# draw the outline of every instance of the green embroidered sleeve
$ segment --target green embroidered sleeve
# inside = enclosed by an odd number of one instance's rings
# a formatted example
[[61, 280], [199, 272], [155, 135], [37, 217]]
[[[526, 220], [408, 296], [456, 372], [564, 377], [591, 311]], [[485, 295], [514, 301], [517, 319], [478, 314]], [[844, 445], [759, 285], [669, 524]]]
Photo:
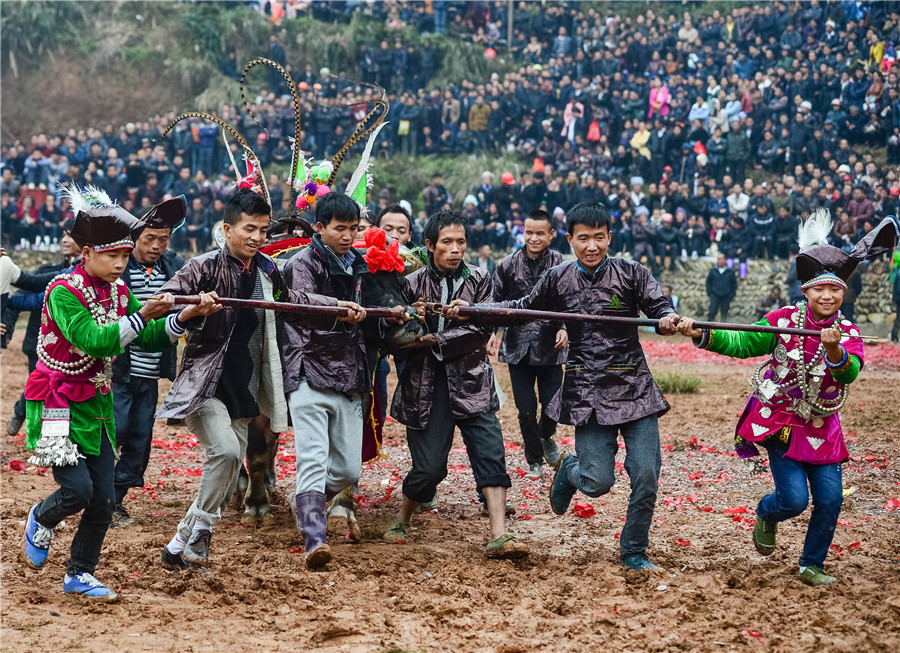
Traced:
[[120, 343], [120, 328], [117, 322], [102, 327], [98, 326], [87, 307], [82, 304], [74, 294], [62, 286], [55, 286], [47, 299], [50, 316], [59, 327], [67, 341], [71, 343], [86, 354], [96, 358], [102, 358], [117, 355], [123, 352]]
[[[165, 327], [166, 316], [152, 320], [142, 329], [133, 343], [139, 346], [142, 351], [147, 352], [158, 352], [163, 351], [175, 345], [177, 341], [173, 342]], [[133, 295], [129, 288], [129, 302], [127, 310], [128, 315], [138, 312], [143, 306], [141, 302]]]
[[[66, 288], [59, 286], [53, 288], [47, 300], [50, 314], [67, 340], [86, 354], [96, 358], [101, 358], [119, 355], [124, 351], [121, 345], [121, 329], [118, 321], [102, 327], [97, 325], [87, 308]], [[150, 321], [141, 331], [135, 341], [146, 351], [161, 351], [174, 345], [165, 329], [165, 318]], [[137, 312], [143, 305], [129, 292], [128, 315]]]
[[[777, 341], [777, 334], [739, 331], [729, 331], [712, 329], [710, 333], [708, 345], [704, 348], [730, 357], [739, 358], [750, 358], [770, 354], [774, 351]], [[754, 324], [764, 326], [771, 326], [767, 320], [764, 318]]]
[[848, 384], [856, 380], [861, 369], [861, 361], [856, 355], [849, 355], [847, 363], [840, 368], [831, 368], [832, 377], [839, 383]]

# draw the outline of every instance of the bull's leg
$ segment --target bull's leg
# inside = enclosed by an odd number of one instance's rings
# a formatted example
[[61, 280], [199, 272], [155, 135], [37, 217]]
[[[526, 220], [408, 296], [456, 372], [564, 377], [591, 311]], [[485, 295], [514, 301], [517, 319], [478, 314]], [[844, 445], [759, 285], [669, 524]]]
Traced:
[[231, 498], [231, 507], [237, 511], [242, 511], [244, 507], [244, 497], [245, 497], [249, 481], [249, 477], [243, 462], [240, 468], [236, 489]]
[[349, 534], [355, 540], [361, 540], [361, 531], [356, 516], [356, 504], [353, 497], [354, 486], [350, 486], [335, 496], [326, 514], [328, 534], [342, 536]]
[[[268, 418], [260, 416], [251, 420], [248, 429], [248, 440], [246, 457], [247, 461], [248, 481], [244, 495], [244, 514], [242, 518], [242, 523], [256, 525], [269, 514], [269, 474], [270, 458], [275, 459], [270, 452], [272, 437]], [[274, 439], [277, 448], [277, 434]]]

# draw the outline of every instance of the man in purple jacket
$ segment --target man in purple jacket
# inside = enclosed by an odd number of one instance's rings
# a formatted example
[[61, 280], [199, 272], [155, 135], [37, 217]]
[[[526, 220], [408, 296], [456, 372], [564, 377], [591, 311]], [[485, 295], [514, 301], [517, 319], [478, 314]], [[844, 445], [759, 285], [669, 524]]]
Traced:
[[[494, 354], [499, 344], [499, 361], [508, 364], [513, 395], [518, 412], [518, 419], [524, 444], [524, 452], [529, 468], [528, 478], [541, 479], [543, 460], [552, 465], [558, 463], [559, 455], [554, 438], [557, 423], [547, 415], [547, 406], [561, 386], [563, 375], [562, 364], [566, 361], [567, 333], [563, 323], [548, 321], [537, 321], [507, 327], [501, 341], [496, 334], [488, 344], [488, 352]], [[516, 300], [528, 295], [541, 276], [564, 260], [562, 254], [548, 248], [555, 234], [550, 216], [546, 211], [536, 210], [529, 214], [524, 223], [525, 247], [506, 257], [497, 267], [494, 273], [494, 301]], [[542, 409], [540, 420], [537, 419], [538, 399]], [[539, 391], [535, 396], [535, 383]]]
[[[576, 455], [565, 454], [558, 464], [550, 494], [551, 509], [557, 514], [565, 514], [576, 490], [594, 498], [608, 493], [615, 482], [615, 459], [618, 448], [617, 436], [621, 432], [626, 448], [625, 468], [632, 487], [625, 523], [620, 538], [620, 555], [624, 567], [641, 570], [655, 568], [646, 555], [657, 493], [661, 459], [657, 418], [669, 408], [653, 379], [640, 346], [637, 327], [614, 324], [572, 322], [568, 324], [569, 350], [563, 386], [548, 406], [548, 415], [561, 423], [575, 425]], [[671, 336], [679, 319], [649, 271], [637, 262], [608, 256], [610, 215], [605, 205], [586, 201], [573, 207], [567, 214], [568, 240], [578, 260], [565, 262], [544, 274], [528, 297], [495, 305], [506, 308], [530, 309], [637, 317], [639, 310], [660, 321], [658, 332]], [[454, 305], [444, 310], [449, 320], [460, 319]], [[466, 305], [462, 300], [453, 304]]]
[[[452, 324], [442, 316], [430, 314], [424, 318], [428, 333], [406, 346], [408, 354], [393, 401], [391, 415], [406, 426], [413, 467], [404, 481], [402, 503], [396, 519], [384, 535], [385, 542], [394, 543], [408, 539], [412, 514], [419, 504], [433, 501], [437, 485], [448, 475], [447, 465], [455, 428], [459, 427], [471, 463], [477, 490], [485, 495], [490, 523], [491, 539], [486, 548], [488, 558], [520, 558], [528, 555], [530, 549], [505, 531], [506, 491], [512, 484], [506, 470], [504, 443], [500, 424], [495, 414], [500, 405], [496, 382], [485, 346], [491, 335], [491, 329], [467, 324]], [[492, 299], [492, 282], [486, 272], [463, 263], [469, 225], [465, 217], [453, 211], [439, 211], [428, 219], [423, 233], [431, 264], [405, 277], [404, 297], [424, 316], [424, 301], [448, 302], [459, 297], [473, 303]]]
[[[361, 467], [363, 436], [363, 393], [371, 392], [373, 372], [368, 367], [364, 334], [359, 321], [366, 316], [362, 308], [351, 322], [311, 326], [286, 323], [287, 343], [282, 352], [285, 391], [293, 423], [296, 449], [296, 504], [298, 525], [304, 535], [306, 568], [317, 569], [329, 563], [333, 555], [326, 541], [326, 501], [358, 481]], [[294, 292], [317, 294], [349, 302], [358, 302], [360, 298], [360, 277], [368, 271], [366, 262], [353, 246], [360, 219], [360, 209], [356, 201], [342, 193], [328, 193], [316, 205], [316, 231], [309, 246], [291, 259], [284, 268], [285, 283]]]

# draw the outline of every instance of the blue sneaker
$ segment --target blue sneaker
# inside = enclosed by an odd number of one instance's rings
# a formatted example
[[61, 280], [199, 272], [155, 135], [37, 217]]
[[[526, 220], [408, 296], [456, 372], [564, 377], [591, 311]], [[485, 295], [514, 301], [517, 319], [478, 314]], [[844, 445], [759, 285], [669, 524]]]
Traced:
[[25, 536], [23, 544], [23, 553], [26, 563], [31, 567], [35, 569], [41, 569], [44, 565], [47, 559], [50, 545], [55, 535], [55, 529], [49, 529], [38, 523], [34, 517], [34, 511], [36, 505], [30, 509], [27, 520], [25, 530]]
[[117, 593], [107, 588], [91, 574], [86, 572], [83, 572], [71, 577], [67, 574], [64, 580], [64, 593], [69, 594], [76, 594], [87, 597], [94, 598], [116, 599]]
[[659, 567], [650, 562], [644, 554], [635, 554], [630, 556], [629, 556], [622, 559], [622, 565], [629, 569], [641, 571], [653, 569], [658, 569]]
[[568, 480], [568, 473], [571, 466], [577, 462], [577, 458], [570, 454], [565, 454], [560, 460], [557, 466], [556, 471], [551, 484], [550, 493], [550, 505], [553, 512], [558, 515], [562, 515], [566, 513], [577, 488], [572, 485]]

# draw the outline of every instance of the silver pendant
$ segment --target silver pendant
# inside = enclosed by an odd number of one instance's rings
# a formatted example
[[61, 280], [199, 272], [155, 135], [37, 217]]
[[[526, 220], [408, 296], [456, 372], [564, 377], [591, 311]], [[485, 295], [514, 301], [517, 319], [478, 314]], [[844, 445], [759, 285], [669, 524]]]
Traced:
[[811, 414], [811, 408], [808, 403], [803, 400], [797, 400], [793, 406], [793, 412], [805, 421], [809, 421]]
[[788, 354], [786, 347], [783, 344], [779, 343], [776, 347], [774, 351], [774, 357], [777, 362], [783, 363], [787, 360]]
[[753, 431], [755, 437], [759, 437], [764, 434], [768, 431], [768, 427], [754, 423], [751, 423], [751, 427]]
[[815, 417], [812, 421], [813, 426], [816, 428], [821, 428], [824, 424], [824, 419], [820, 417]]
[[768, 401], [772, 399], [778, 389], [771, 379], [767, 379], [759, 385], [759, 391], [762, 396]]
[[766, 419], [770, 418], [772, 413], [771, 409], [767, 406], [763, 406], [760, 410], [760, 415], [765, 419]]

